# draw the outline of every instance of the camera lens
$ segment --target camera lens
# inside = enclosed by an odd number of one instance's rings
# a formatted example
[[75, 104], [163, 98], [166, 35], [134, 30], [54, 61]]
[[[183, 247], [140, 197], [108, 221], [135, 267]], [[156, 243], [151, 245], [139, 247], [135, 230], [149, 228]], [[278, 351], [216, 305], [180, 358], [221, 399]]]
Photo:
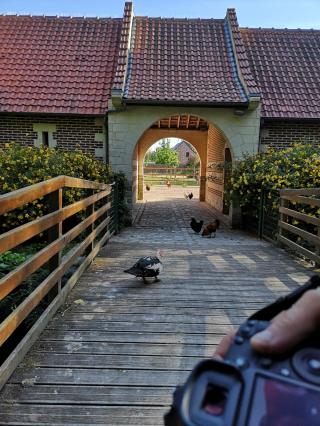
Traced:
[[204, 399], [202, 405], [203, 410], [207, 413], [214, 416], [221, 416], [224, 412], [227, 400], [227, 389], [215, 385], [209, 384], [206, 391]]

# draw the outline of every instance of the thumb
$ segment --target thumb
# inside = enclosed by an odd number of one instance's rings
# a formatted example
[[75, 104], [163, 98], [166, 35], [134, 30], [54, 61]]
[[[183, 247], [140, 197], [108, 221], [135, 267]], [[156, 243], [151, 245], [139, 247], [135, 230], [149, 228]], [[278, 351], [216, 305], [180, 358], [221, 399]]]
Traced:
[[268, 354], [279, 354], [291, 349], [315, 331], [320, 324], [320, 292], [317, 290], [309, 290], [289, 309], [282, 312], [273, 319], [271, 325], [265, 330], [252, 337], [251, 342], [253, 348], [258, 351]]

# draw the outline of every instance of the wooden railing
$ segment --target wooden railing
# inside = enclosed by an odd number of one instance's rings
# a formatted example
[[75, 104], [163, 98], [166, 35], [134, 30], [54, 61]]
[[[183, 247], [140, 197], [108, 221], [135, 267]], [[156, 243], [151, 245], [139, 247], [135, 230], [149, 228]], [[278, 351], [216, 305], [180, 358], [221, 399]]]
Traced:
[[280, 190], [280, 213], [278, 241], [309, 259], [320, 265], [320, 220], [317, 211], [320, 207], [320, 188], [308, 188], [306, 189], [286, 189]]
[[[42, 197], [46, 197], [45, 200], [50, 212], [43, 216], [0, 235], [0, 255], [35, 237], [44, 232], [48, 235], [47, 246], [39, 251], [5, 276], [0, 281], [0, 300], [2, 300], [14, 290], [18, 288], [27, 278], [45, 264], [49, 266], [49, 274], [0, 324], [0, 348], [34, 309], [46, 298], [48, 305], [46, 309], [0, 367], [0, 388], [2, 387], [17, 365], [45, 327], [49, 320], [65, 300], [69, 292], [75, 284], [80, 276], [114, 232], [115, 225], [112, 219], [112, 199], [116, 193], [115, 184], [111, 185], [63, 176], [59, 176], [0, 196], [0, 221], [2, 215]], [[86, 194], [82, 199], [69, 205], [63, 206], [63, 191], [67, 188], [77, 188]], [[63, 234], [63, 221], [80, 212], [85, 212], [84, 219]], [[80, 256], [84, 256], [79, 267], [62, 287], [60, 280]], [[82, 234], [82, 240], [78, 242], [63, 256], [63, 249], [70, 243]]]

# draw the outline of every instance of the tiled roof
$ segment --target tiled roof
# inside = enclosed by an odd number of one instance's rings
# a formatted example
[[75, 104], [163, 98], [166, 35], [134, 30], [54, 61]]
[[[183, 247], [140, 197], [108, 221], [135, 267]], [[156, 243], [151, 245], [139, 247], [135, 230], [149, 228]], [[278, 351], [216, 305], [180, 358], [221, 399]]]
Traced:
[[266, 29], [241, 29], [241, 33], [246, 49], [252, 72], [262, 94], [262, 116], [268, 118], [302, 118], [307, 119], [320, 118], [320, 31], [310, 30]]
[[99, 115], [106, 113], [108, 100], [110, 93], [116, 64], [122, 19], [100, 18], [92, 18], [41, 17], [19, 16], [0, 16], [0, 112], [27, 112], [85, 114]]
[[224, 20], [210, 19], [166, 19], [142, 17], [135, 17], [134, 22], [134, 43], [129, 60], [127, 82], [124, 97], [131, 102], [159, 102], [215, 104], [246, 103], [248, 100], [238, 78], [232, 50], [230, 37], [226, 32]]

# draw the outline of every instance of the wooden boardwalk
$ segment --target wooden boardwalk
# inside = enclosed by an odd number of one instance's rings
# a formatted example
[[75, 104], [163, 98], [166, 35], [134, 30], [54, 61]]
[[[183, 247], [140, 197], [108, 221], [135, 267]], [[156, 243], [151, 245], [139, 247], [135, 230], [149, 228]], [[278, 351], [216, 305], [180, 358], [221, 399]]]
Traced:
[[[111, 243], [102, 251], [74, 289], [67, 304], [52, 321], [0, 394], [0, 425], [163, 425], [162, 417], [171, 403], [171, 396], [176, 384], [183, 382], [196, 362], [212, 354], [217, 343], [231, 328], [238, 325], [249, 315], [277, 296], [287, 292], [305, 281], [311, 272], [288, 256], [285, 252], [267, 243], [239, 232], [222, 228], [215, 239], [204, 239], [192, 232], [189, 226], [190, 216], [209, 220], [214, 214], [205, 204], [181, 198], [181, 190], [163, 188], [157, 194], [153, 187], [138, 216], [137, 223], [112, 239]], [[121, 272], [141, 256], [155, 253], [159, 247], [165, 251], [164, 270], [160, 282], [147, 285]]]

